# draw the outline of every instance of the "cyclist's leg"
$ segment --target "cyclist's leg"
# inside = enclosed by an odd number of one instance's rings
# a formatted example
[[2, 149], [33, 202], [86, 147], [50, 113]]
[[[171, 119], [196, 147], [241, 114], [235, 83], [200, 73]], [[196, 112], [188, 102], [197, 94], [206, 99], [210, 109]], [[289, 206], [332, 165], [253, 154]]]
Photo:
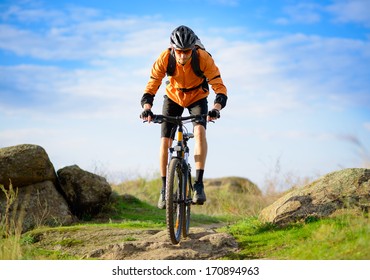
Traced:
[[[206, 136], [206, 121], [202, 121], [204, 122], [194, 123], [194, 135], [195, 139], [194, 156], [195, 161], [196, 175], [194, 185], [194, 193], [193, 202], [197, 204], [203, 204], [206, 200], [206, 196], [204, 191], [203, 178], [208, 148]], [[194, 115], [199, 114], [206, 114], [208, 111], [208, 103], [206, 97], [196, 102], [189, 106], [189, 110], [190, 114]]]
[[206, 130], [203, 125], [199, 124], [194, 125], [194, 135], [195, 141], [194, 154], [195, 166], [196, 170], [204, 170], [205, 168], [206, 159], [207, 155], [208, 148], [206, 136]]
[[173, 139], [171, 138], [165, 137], [161, 137], [160, 150], [160, 174], [162, 178], [166, 176], [166, 172], [168, 161], [168, 150], [172, 144]]
[[[206, 137], [206, 124], [207, 126], [206, 120], [202, 122], [193, 122], [194, 127], [194, 131], [195, 143], [194, 152], [195, 166], [196, 170], [204, 170], [207, 154], [208, 147]], [[204, 98], [192, 104], [188, 107], [189, 113], [192, 115], [207, 114], [208, 110], [208, 102], [206, 98]]]

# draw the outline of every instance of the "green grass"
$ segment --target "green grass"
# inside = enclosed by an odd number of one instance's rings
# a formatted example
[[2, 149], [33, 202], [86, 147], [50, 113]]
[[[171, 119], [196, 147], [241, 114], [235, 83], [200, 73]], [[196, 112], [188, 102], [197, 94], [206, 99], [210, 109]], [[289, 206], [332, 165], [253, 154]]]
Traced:
[[118, 220], [141, 221], [150, 221], [155, 223], [164, 224], [165, 218], [165, 212], [161, 211], [148, 203], [137, 198], [133, 196], [124, 195], [122, 196], [117, 195], [113, 195], [109, 204], [107, 204], [103, 210], [103, 217], [108, 218], [112, 220]]
[[25, 247], [23, 247], [22, 254], [22, 260], [76, 260], [76, 257], [74, 256], [59, 250], [48, 250], [40, 248], [36, 248], [29, 246]]
[[[165, 210], [158, 209], [155, 205], [148, 203], [130, 195], [119, 195], [117, 194], [112, 196], [111, 201], [103, 210], [103, 214], [100, 215], [105, 219], [109, 218], [113, 222], [118, 222], [128, 228], [130, 223], [135, 227], [145, 227], [145, 224], [151, 227], [155, 225], [157, 227], [165, 227]], [[212, 216], [192, 213], [192, 224], [195, 225], [207, 224], [223, 222], [227, 220], [227, 218], [223, 217]]]
[[310, 222], [293, 224], [285, 228], [279, 228], [271, 224], [264, 224], [259, 222], [257, 218], [247, 218], [223, 229], [233, 235], [238, 242], [241, 250], [237, 253], [229, 256], [228, 259], [267, 259], [310, 260], [319, 260], [370, 259], [370, 223], [368, 215], [343, 214], [337, 217], [318, 220], [314, 220]]

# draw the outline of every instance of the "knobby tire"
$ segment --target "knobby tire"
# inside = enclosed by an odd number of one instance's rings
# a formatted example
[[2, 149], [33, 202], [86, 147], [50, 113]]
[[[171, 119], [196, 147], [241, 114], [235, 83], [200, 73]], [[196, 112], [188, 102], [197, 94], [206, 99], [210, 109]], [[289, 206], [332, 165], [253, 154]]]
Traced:
[[178, 158], [172, 158], [168, 167], [167, 181], [166, 188], [166, 217], [167, 231], [172, 244], [177, 244], [180, 242], [182, 231], [185, 207], [184, 202], [184, 195], [182, 192], [183, 188], [181, 187], [183, 183], [184, 179], [182, 165], [182, 160]]
[[188, 236], [190, 227], [190, 216], [191, 214], [192, 196], [191, 177], [190, 170], [189, 166], [184, 166], [184, 175], [183, 173], [185, 180], [184, 184], [185, 186], [185, 193], [184, 195], [185, 199], [184, 212], [184, 216], [182, 228], [182, 235], [185, 239]]

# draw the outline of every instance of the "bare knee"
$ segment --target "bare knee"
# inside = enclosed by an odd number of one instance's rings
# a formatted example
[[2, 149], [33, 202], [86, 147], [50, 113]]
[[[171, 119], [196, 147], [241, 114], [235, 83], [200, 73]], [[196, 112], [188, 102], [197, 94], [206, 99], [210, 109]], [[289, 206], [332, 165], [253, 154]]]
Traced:
[[165, 149], [168, 149], [170, 146], [172, 142], [172, 139], [170, 138], [162, 137], [161, 140], [161, 147]]
[[194, 136], [197, 138], [205, 138], [206, 134], [206, 130], [204, 126], [199, 124], [194, 126]]

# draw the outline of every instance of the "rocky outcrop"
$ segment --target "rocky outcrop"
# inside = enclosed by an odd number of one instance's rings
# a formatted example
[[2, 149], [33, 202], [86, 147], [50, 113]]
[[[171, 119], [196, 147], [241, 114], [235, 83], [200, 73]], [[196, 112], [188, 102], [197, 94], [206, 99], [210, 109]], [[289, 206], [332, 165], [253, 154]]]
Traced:
[[[0, 191], [0, 222], [6, 221], [8, 227], [10, 226], [9, 219], [13, 220], [12, 225], [18, 224], [22, 231], [26, 231], [32, 228], [43, 225], [68, 225], [77, 220], [76, 216], [83, 217], [87, 215], [91, 216], [97, 213], [107, 201], [112, 191], [110, 186], [104, 178], [81, 169], [77, 166], [66, 167], [56, 172], [45, 150], [41, 147], [36, 145], [24, 144], [0, 149], [0, 185], [4, 187]], [[15, 201], [11, 201], [9, 197], [11, 190], [14, 190]], [[56, 175], [60, 173], [60, 178]]]
[[223, 177], [225, 178], [209, 179], [205, 179], [204, 182], [205, 187], [207, 190], [218, 189], [216, 190], [224, 189], [227, 191], [237, 193], [251, 195], [262, 195], [262, 193], [260, 189], [254, 183], [249, 180], [245, 178], [239, 177]]
[[[17, 223], [19, 228], [18, 230], [25, 231], [40, 225], [67, 225], [73, 222], [74, 217], [69, 209], [68, 205], [62, 195], [57, 189], [58, 180], [53, 166], [46, 152], [41, 146], [26, 144], [24, 145], [14, 146], [0, 149], [0, 184], [4, 186], [5, 191], [0, 191], [0, 216], [3, 220], [7, 208], [8, 210], [7, 215], [13, 219], [13, 224]], [[10, 187], [16, 191], [16, 200], [10, 204], [8, 196]]]
[[[52, 181], [45, 181], [26, 186], [18, 189], [18, 197], [12, 208], [11, 215], [14, 221], [21, 222], [22, 231], [26, 231], [35, 227], [44, 225], [53, 226], [68, 225], [72, 223], [75, 219], [62, 195], [57, 190]], [[5, 200], [0, 199], [1, 201]]]
[[72, 212], [79, 217], [89, 216], [97, 214], [102, 209], [103, 205], [107, 203], [112, 191], [111, 187], [105, 178], [83, 170], [76, 165], [68, 166], [61, 169], [57, 172], [62, 190], [65, 194], [68, 203], [71, 207]]
[[330, 173], [302, 188], [294, 189], [290, 191], [271, 205], [262, 210], [259, 219], [264, 222], [268, 222], [280, 225], [284, 225], [312, 217], [318, 218], [331, 216], [341, 209], [357, 209], [361, 211], [367, 211], [370, 207], [370, 169], [356, 168], [352, 168]]
[[9, 180], [11, 180], [13, 186], [21, 187], [44, 181], [49, 181], [56, 182], [56, 176], [54, 168], [45, 150], [41, 147], [36, 145], [25, 144], [23, 145], [13, 146], [0, 149], [0, 184], [7, 186], [9, 185]]

